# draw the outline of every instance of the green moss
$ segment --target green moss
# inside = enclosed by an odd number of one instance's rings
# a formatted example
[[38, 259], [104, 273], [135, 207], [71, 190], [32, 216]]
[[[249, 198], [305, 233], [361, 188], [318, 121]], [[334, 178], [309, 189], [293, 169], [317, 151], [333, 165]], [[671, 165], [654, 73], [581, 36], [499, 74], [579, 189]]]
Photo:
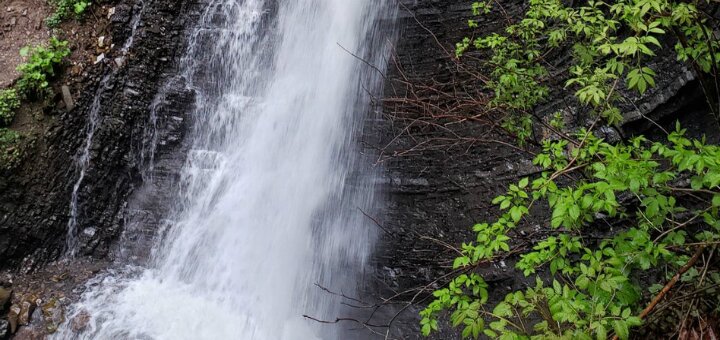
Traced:
[[15, 111], [20, 107], [20, 101], [17, 94], [16, 90], [12, 89], [6, 90], [0, 90], [0, 125], [9, 125], [13, 120], [15, 115]]
[[17, 164], [21, 158], [22, 154], [21, 142], [24, 137], [19, 132], [5, 128], [0, 128], [0, 169], [7, 169]]

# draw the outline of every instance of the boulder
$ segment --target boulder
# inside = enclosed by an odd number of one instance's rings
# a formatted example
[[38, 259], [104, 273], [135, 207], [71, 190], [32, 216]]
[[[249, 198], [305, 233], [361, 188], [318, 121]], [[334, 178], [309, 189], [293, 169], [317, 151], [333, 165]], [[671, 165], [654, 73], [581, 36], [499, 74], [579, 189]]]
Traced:
[[18, 324], [22, 326], [29, 325], [32, 320], [32, 316], [34, 311], [37, 306], [36, 302], [36, 298], [34, 296], [30, 296], [29, 298], [24, 300], [20, 305], [20, 312], [18, 316]]

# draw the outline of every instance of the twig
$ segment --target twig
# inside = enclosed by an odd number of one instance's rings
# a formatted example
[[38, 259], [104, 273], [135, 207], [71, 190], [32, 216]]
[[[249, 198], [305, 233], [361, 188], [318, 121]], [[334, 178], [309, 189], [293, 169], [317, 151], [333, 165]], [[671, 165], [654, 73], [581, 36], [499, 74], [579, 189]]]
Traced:
[[[702, 246], [697, 249], [697, 250], [693, 256], [672, 278], [655, 297], [645, 309], [640, 313], [639, 318], [644, 319], [665, 296], [673, 287], [679, 280], [683, 274], [687, 272], [698, 261], [702, 255], [706, 247]], [[611, 339], [616, 340], [620, 338], [616, 335]]]
[[394, 234], [388, 230], [376, 219], [365, 212], [362, 208], [358, 207], [356, 208], [366, 217], [375, 223], [376, 225], [377, 226], [387, 234], [391, 236], [395, 235]]

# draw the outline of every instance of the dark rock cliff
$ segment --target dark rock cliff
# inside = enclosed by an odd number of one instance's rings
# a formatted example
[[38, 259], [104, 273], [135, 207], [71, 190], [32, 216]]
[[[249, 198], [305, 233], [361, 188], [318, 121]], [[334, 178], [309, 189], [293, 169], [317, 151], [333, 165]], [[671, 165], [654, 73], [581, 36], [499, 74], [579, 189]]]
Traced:
[[[31, 149], [22, 166], [0, 177], [0, 269], [17, 267], [23, 260], [25, 269], [55, 259], [65, 250], [72, 193], [75, 185], [80, 182], [77, 194], [77, 234], [79, 254], [102, 257], [107, 254], [111, 240], [117, 238], [125, 219], [124, 213], [128, 195], [142, 181], [141, 170], [147, 157], [145, 150], [149, 137], [158, 144], [157, 155], [173, 147], [180, 138], [182, 119], [171, 119], [183, 106], [191, 105], [192, 97], [177, 80], [170, 80], [177, 72], [178, 61], [182, 54], [187, 20], [196, 20], [200, 6], [189, 1], [161, 0], [122, 0], [114, 8], [109, 28], [114, 46], [101, 62], [91, 68], [83, 81], [86, 85], [77, 99], [77, 106], [69, 112], [55, 108], [51, 114], [58, 115]], [[77, 159], [88, 141], [88, 134], [93, 114], [97, 115], [97, 124], [89, 148], [90, 161], [81, 182]], [[174, 101], [173, 110], [167, 109], [167, 101], [153, 106], [160, 88], [164, 91], [163, 96]], [[162, 133], [148, 132], [149, 127], [157, 127]]]
[[[429, 301], [431, 291], [446, 284], [459, 244], [473, 238], [472, 225], [492, 220], [500, 211], [490, 203], [494, 197], [505, 193], [509, 184], [538, 171], [531, 163], [532, 155], [515, 147], [515, 139], [496, 129], [501, 117], [484, 114], [482, 105], [473, 101], [485, 94], [475, 70], [483, 70], [478, 61], [484, 55], [480, 52], [466, 54], [461, 63], [454, 59], [454, 44], [464, 37], [499, 30], [506, 20], [496, 14], [482, 18], [475, 32], [466, 25], [472, 14], [470, 1], [461, 0], [443, 1], [402, 1], [400, 13], [400, 34], [389, 69], [385, 88], [384, 121], [377, 129], [382, 137], [374, 146], [380, 154], [379, 163], [387, 171], [384, 188], [387, 205], [378, 222], [384, 228], [374, 259], [374, 286], [361, 298], [378, 304], [367, 324], [390, 326], [390, 335], [402, 339], [420, 339], [418, 313]], [[607, 129], [613, 138], [639, 133], [654, 134], [646, 117], [651, 117], [670, 127], [677, 118], [700, 134], [714, 126], [701, 97], [692, 71], [678, 65], [673, 56], [665, 55], [655, 67], [663, 71], [658, 80], [658, 86], [644, 96], [628, 98], [635, 105], [627, 110], [626, 123], [621, 132]], [[510, 290], [522, 287], [526, 282], [513, 270], [514, 258], [503, 258], [486, 264], [481, 270], [490, 286], [491, 299], [502, 299]], [[514, 245], [531, 247], [541, 236], [540, 228], [544, 221], [538, 219], [533, 226], [514, 235]], [[522, 13], [524, 1], [503, 1], [504, 10], [511, 18]], [[539, 116], [554, 112], [564, 104], [561, 96], [536, 109]], [[460, 338], [451, 328], [431, 337], [438, 339]], [[578, 114], [569, 114], [569, 126], [581, 126], [586, 123]], [[376, 327], [383, 335], [387, 328]]]

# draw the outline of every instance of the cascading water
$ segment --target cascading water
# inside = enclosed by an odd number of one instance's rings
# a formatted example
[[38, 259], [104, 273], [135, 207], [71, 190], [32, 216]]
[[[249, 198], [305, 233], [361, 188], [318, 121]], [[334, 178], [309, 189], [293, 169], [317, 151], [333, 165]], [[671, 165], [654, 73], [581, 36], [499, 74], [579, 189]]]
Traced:
[[[336, 298], [319, 289], [314, 284], [351, 294], [371, 246], [374, 227], [360, 212], [373, 207], [372, 171], [364, 171], [357, 144], [369, 102], [363, 88], [378, 86], [378, 74], [365, 71], [364, 64], [344, 50], [369, 58], [365, 61], [381, 65], [383, 50], [370, 50], [378, 46], [378, 22], [393, 14], [383, 0], [216, 0], [208, 5], [206, 14], [190, 39], [190, 48], [183, 64], [185, 75], [198, 97], [193, 119], [192, 147], [187, 156], [174, 209], [166, 215], [171, 224], [159, 237], [147, 267], [129, 267], [97, 278], [74, 307], [56, 339], [273, 339], [298, 340], [344, 338], [336, 330], [301, 318], [307, 313], [320, 318], [335, 318], [339, 312]], [[73, 322], [84, 315], [89, 315], [90, 323], [81, 330]]]

